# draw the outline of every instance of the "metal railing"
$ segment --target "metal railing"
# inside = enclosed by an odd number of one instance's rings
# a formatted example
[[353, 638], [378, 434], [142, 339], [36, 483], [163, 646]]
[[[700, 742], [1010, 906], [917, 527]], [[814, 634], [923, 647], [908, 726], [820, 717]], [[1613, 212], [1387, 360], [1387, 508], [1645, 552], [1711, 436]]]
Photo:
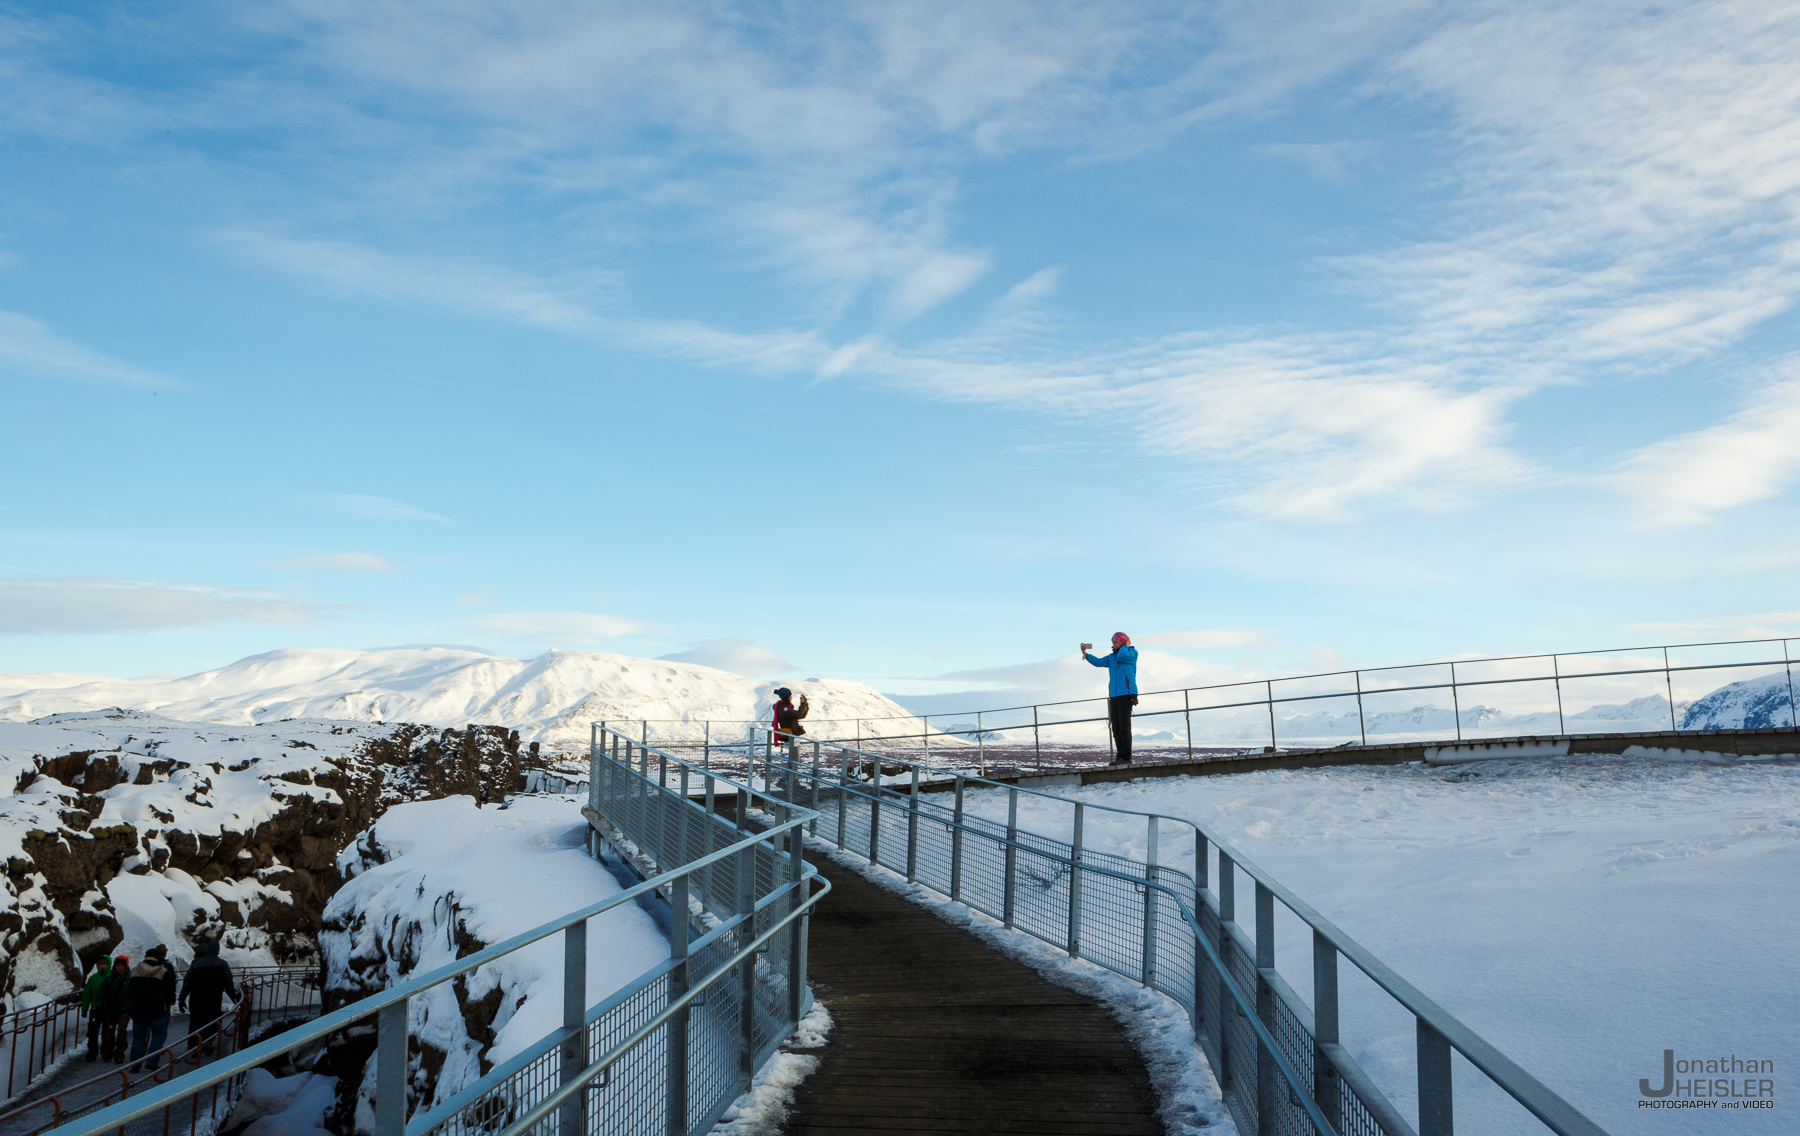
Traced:
[[[764, 748], [763, 778], [777, 796], [813, 813], [808, 834], [986, 914], [1015, 929], [1163, 993], [1184, 1006], [1241, 1131], [1253, 1136], [1296, 1133], [1449, 1136], [1460, 1117], [1451, 1089], [1454, 1051], [1558, 1136], [1604, 1136], [1596, 1125], [1227, 843], [1188, 819], [1094, 805], [957, 773], [951, 791], [921, 792], [926, 767], [820, 739]], [[1343, 1038], [1380, 1027], [1363, 1021], [1340, 1022], [1339, 960], [1347, 960], [1413, 1019], [1416, 1036], [1416, 1129], [1354, 1060]], [[1309, 927], [1313, 997], [1309, 1006], [1276, 970], [1275, 906], [1278, 901]], [[1084, 820], [1095, 812], [1126, 817], [1145, 826], [1147, 858], [1139, 860], [1083, 846]], [[1068, 837], [1029, 830], [1018, 823], [1021, 797], [1068, 810]], [[1195, 873], [1159, 863], [1165, 837], [1193, 841]], [[1235, 900], [1242, 878], [1252, 885], [1250, 926], [1239, 924]], [[1208, 847], [1216, 854], [1217, 879], [1208, 872]]]
[[[813, 814], [795, 809], [761, 833], [746, 832], [627, 765], [685, 767], [679, 759], [595, 727], [592, 750], [597, 764], [603, 739], [627, 747], [590, 794], [590, 804], [624, 843], [661, 852], [649, 880], [347, 1006], [55, 1130], [55, 1136], [101, 1136], [168, 1109], [199, 1108], [206, 1095], [252, 1068], [339, 1033], [375, 1038], [374, 1130], [378, 1136], [587, 1136], [648, 1133], [694, 1136], [710, 1128], [805, 1013], [804, 919], [829, 886], [784, 849]], [[427, 991], [560, 933], [564, 945], [562, 1026], [442, 1102], [414, 1101], [409, 1091], [419, 1059], [409, 1052], [410, 1002]], [[671, 911], [670, 957], [591, 1007], [586, 988], [589, 920], [615, 908], [653, 899], [660, 892]], [[710, 777], [713, 792], [735, 792], [746, 804], [758, 794], [746, 786]]]
[[[0, 1131], [12, 1136], [35, 1136], [165, 1084], [215, 1059], [224, 1060], [250, 1042], [258, 1026], [290, 1020], [296, 1013], [315, 1017], [322, 1004], [320, 973], [315, 967], [240, 967], [234, 975], [240, 997], [223, 1016], [156, 1051], [0, 1114]], [[119, 1128], [119, 1136], [173, 1136], [184, 1131], [192, 1136], [208, 1131], [229, 1113], [242, 1088], [242, 1076], [215, 1083], [208, 1093], [150, 1112]]]
[[[1194, 752], [1196, 748], [1300, 747], [1513, 736], [1691, 729], [1679, 711], [1733, 681], [1781, 675], [1766, 707], [1770, 726], [1800, 723], [1792, 675], [1793, 638], [1688, 643], [1549, 654], [1481, 657], [1380, 668], [1364, 668], [1141, 693], [1133, 722], [1163, 724], [1165, 737], [1139, 740]], [[974, 748], [983, 763], [988, 745], [1030, 745], [1040, 756], [1046, 744], [1108, 745], [1105, 697], [940, 713], [838, 719], [808, 718], [807, 731], [832, 744]], [[767, 729], [767, 722], [643, 719], [642, 738], [668, 747], [741, 752], [753, 731]], [[1618, 713], [1638, 701], [1638, 725], [1621, 729]], [[1448, 699], [1449, 708], [1419, 701], [1432, 693]]]
[[84, 1015], [81, 1011], [79, 993], [72, 993], [47, 1003], [0, 1016], [0, 1051], [6, 1063], [5, 1089], [0, 1101], [9, 1101], [25, 1091], [31, 1083], [50, 1070], [62, 1057], [82, 1044]]

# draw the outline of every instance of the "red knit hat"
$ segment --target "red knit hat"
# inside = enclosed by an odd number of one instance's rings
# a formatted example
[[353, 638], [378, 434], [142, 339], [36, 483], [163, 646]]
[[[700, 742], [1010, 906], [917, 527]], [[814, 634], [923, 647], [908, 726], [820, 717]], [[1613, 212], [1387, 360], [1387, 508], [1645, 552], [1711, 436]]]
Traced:
[[1113, 646], [1130, 645], [1130, 638], [1123, 632], [1116, 632], [1112, 637], [1111, 642]]

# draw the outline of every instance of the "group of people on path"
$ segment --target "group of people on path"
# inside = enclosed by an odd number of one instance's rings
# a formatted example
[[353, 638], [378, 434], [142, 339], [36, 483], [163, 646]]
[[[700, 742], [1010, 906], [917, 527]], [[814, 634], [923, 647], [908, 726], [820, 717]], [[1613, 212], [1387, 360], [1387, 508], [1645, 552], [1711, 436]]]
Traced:
[[81, 1009], [88, 1018], [87, 1061], [133, 1062], [133, 1072], [141, 1065], [152, 1072], [159, 1068], [174, 1009], [189, 1013], [190, 1046], [210, 1055], [217, 1040], [218, 1025], [226, 995], [235, 1003], [240, 999], [229, 965], [220, 957], [218, 941], [204, 942], [186, 976], [179, 984], [165, 944], [154, 945], [134, 968], [125, 954], [99, 957], [82, 990]]
[[[1138, 700], [1136, 669], [1138, 653], [1125, 632], [1116, 632], [1111, 638], [1112, 652], [1099, 658], [1089, 653], [1093, 643], [1080, 643], [1079, 654], [1091, 665], [1109, 670], [1108, 697], [1108, 715], [1114, 746], [1116, 763], [1130, 763], [1132, 759], [1131, 717]], [[773, 690], [778, 700], [774, 705], [770, 727], [775, 745], [783, 745], [806, 732], [800, 721], [810, 712], [807, 698], [803, 693], [795, 704], [790, 688], [782, 687]]]

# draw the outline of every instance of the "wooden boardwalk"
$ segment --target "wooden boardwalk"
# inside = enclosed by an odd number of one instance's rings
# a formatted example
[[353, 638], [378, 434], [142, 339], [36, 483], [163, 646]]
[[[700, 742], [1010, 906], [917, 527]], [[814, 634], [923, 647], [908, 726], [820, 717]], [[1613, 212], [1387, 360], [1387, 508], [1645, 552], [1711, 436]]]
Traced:
[[1049, 980], [916, 904], [827, 859], [811, 859], [834, 888], [810, 919], [809, 978], [835, 1021], [818, 1070], [800, 1085], [786, 1129], [789, 1136], [844, 1136], [849, 1133], [910, 1132], [1030, 1133], [1053, 1136], [1162, 1136], [1156, 1101], [1143, 1061], [1105, 1006]]

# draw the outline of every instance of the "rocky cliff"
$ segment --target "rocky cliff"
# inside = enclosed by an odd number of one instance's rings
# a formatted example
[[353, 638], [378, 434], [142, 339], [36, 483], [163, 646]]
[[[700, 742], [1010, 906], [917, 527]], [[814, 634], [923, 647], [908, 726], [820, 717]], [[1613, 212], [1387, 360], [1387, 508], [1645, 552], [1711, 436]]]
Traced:
[[316, 957], [320, 915], [344, 881], [338, 855], [389, 808], [403, 802], [459, 796], [484, 804], [498, 803], [536, 759], [536, 746], [521, 746], [518, 732], [498, 727], [449, 728], [315, 720], [284, 721], [249, 727], [180, 722], [141, 712], [114, 710], [53, 716], [28, 723], [0, 723], [0, 1006], [9, 1011], [74, 990], [87, 961], [120, 948], [135, 957], [159, 941], [184, 965], [197, 937], [222, 937], [229, 958], [241, 963], [294, 962]]

